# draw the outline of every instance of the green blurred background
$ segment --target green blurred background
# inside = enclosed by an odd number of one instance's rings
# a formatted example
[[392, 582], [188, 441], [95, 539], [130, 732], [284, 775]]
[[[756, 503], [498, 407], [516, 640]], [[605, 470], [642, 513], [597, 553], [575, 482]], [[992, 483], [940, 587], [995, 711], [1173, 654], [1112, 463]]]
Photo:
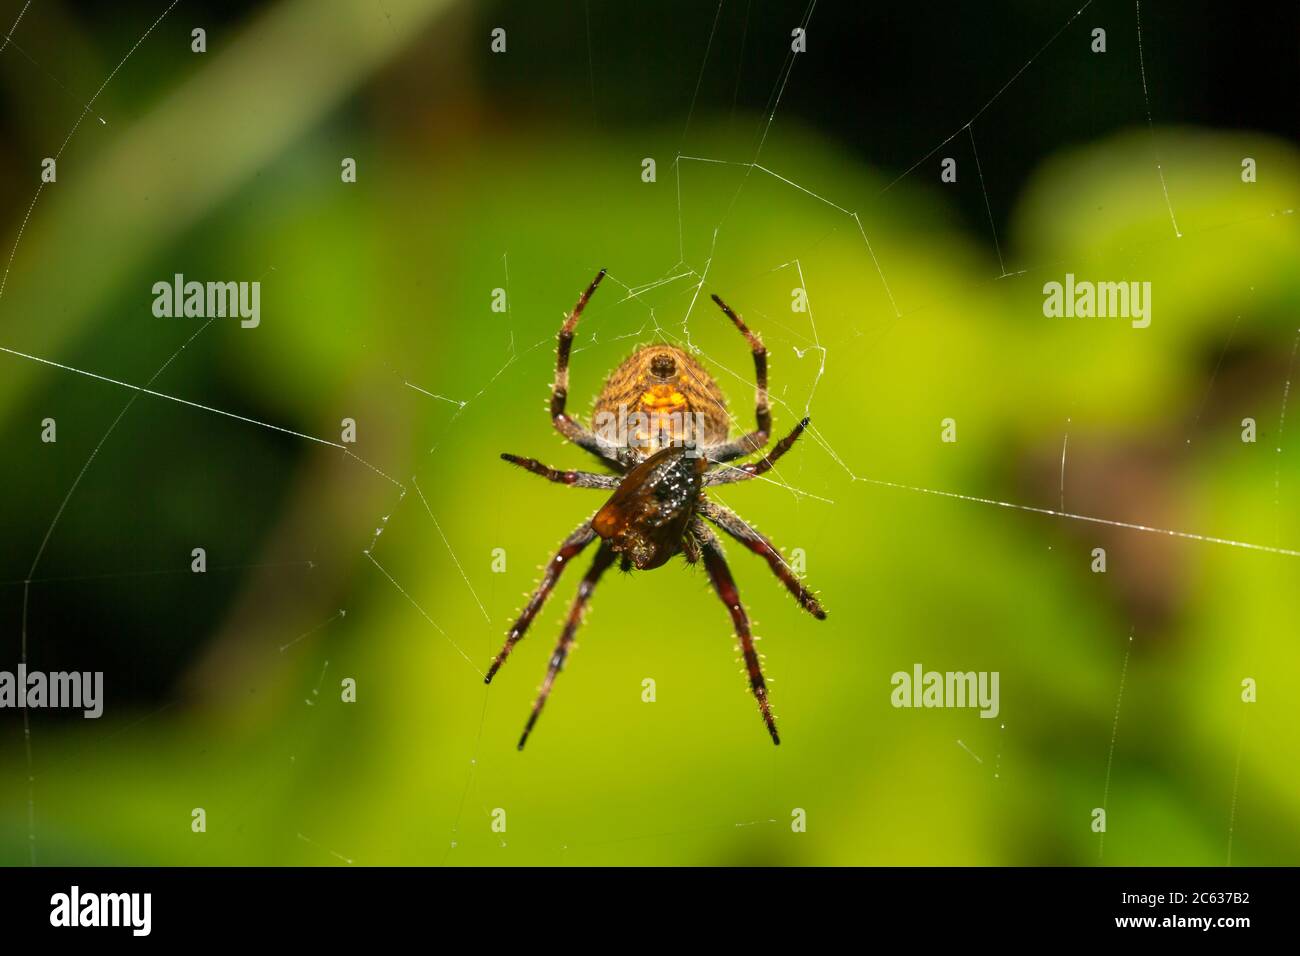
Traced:
[[[14, 669], [25, 638], [33, 670], [104, 670], [108, 703], [100, 721], [43, 712], [0, 711], [0, 862], [8, 864], [1294, 864], [1300, 856], [1296, 557], [997, 507], [1003, 501], [1283, 549], [1300, 547], [1294, 362], [1299, 299], [1296, 11], [1272, 20], [1214, 4], [1142, 4], [1148, 127], [1133, 3], [1006, 3], [922, 9], [818, 3], [792, 66], [788, 43], [808, 7], [774, 2], [482, 4], [405, 0], [181, 3], [104, 8], [43, 1], [24, 14], [2, 54], [0, 346], [331, 442], [355, 418], [356, 454], [1, 352], [0, 669]], [[552, 431], [545, 412], [560, 317], [600, 266], [611, 272], [578, 329], [571, 396], [579, 412], [633, 345], [659, 338], [696, 347], [747, 424], [753, 372], [743, 343], [706, 298], [716, 291], [743, 313], [768, 344], [777, 433], [810, 411], [815, 428], [782, 463], [777, 483], [751, 482], [718, 495], [787, 549], [799, 548], [831, 617], [822, 624], [799, 612], [757, 558], [728, 549], [763, 648], [784, 743], [772, 748], [736, 663], [729, 619], [696, 568], [607, 576], [527, 751], [514, 747], [577, 580], [568, 577], [492, 686], [480, 679], [540, 566], [601, 496], [544, 483], [497, 460], [504, 450], [572, 468], [590, 463]], [[261, 327], [153, 317], [151, 285], [174, 275], [263, 282]], [[890, 674], [913, 667], [1000, 672], [1001, 714], [891, 708]], [[1043, 318], [1041, 286], [1065, 276], [1152, 282], [1153, 323]], [[38, 191], [41, 158], [58, 154], [57, 181]], [[939, 183], [940, 159], [957, 160], [957, 183]], [[1108, 30], [1107, 53], [1089, 51], [1094, 26]], [[190, 573], [192, 548], [206, 548], [208, 572]], [[358, 182], [340, 182], [342, 158], [356, 158]], [[1242, 157], [1257, 160], [1258, 182], [1241, 182]], [[207, 53], [190, 52], [193, 28], [207, 29]], [[506, 29], [506, 53], [489, 52], [492, 28]], [[1100, 806], [1109, 814], [1104, 843], [1090, 824]], [[940, 442], [942, 419], [956, 419], [958, 442]], [[44, 418], [57, 420], [57, 443], [39, 441]], [[9, 0], [0, 11], [7, 30], [24, 4]], [[801, 285], [813, 311], [790, 309]]]

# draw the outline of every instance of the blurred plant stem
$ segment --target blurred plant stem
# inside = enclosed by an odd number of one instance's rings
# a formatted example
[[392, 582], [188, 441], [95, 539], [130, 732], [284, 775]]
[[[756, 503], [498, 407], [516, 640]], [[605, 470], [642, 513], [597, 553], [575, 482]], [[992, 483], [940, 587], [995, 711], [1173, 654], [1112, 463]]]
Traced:
[[[129, 276], [206, 216], [408, 44], [432, 18], [452, 6], [451, 0], [385, 0], [380, 8], [343, 0], [286, 0], [258, 16], [228, 42], [212, 37], [204, 65], [193, 77], [137, 119], [113, 116], [101, 99], [93, 108], [110, 116], [107, 128], [84, 115], [59, 158], [59, 180], [38, 189], [37, 167], [33, 167], [31, 206], [4, 255], [9, 272], [0, 303], [4, 345], [45, 357], [55, 357]], [[44, 369], [8, 355], [0, 382], [0, 410], [11, 407]], [[101, 91], [132, 82], [130, 55]], [[106, 225], [117, 241], [99, 243], [85, 227], [88, 221]], [[87, 140], [122, 131], [102, 149], [84, 149]], [[148, 286], [141, 287], [140, 309], [149, 308]], [[337, 167], [322, 168], [321, 177], [337, 177]], [[47, 281], [52, 274], [65, 277], [54, 289]], [[49, 143], [50, 155], [60, 150], [58, 142]]]

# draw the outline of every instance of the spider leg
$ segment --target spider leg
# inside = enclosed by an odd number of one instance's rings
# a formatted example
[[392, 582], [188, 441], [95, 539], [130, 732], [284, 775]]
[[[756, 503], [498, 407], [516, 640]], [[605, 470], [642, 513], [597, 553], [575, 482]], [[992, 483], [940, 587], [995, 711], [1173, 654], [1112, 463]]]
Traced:
[[825, 619], [826, 613], [815, 596], [799, 580], [771, 541], [745, 522], [739, 515], [724, 506], [702, 497], [698, 508], [700, 513], [750, 550], [764, 558], [772, 571], [796, 599], [801, 607], [819, 619]]
[[549, 696], [556, 677], [563, 667], [586, 606], [599, 579], [614, 561], [617, 555], [607, 544], [602, 543], [587, 573], [580, 584], [558, 643], [551, 658], [546, 675], [518, 744], [518, 749], [522, 750]]
[[485, 676], [484, 682], [489, 684], [516, 644], [522, 638], [556, 584], [560, 575], [572, 560], [597, 536], [589, 519], [565, 539], [558, 551], [546, 567], [541, 582], [537, 587], [509, 633], [505, 645], [492, 662]]
[[566, 412], [569, 382], [569, 364], [573, 338], [577, 323], [588, 301], [606, 274], [606, 270], [602, 269], [579, 298], [573, 310], [566, 318], [558, 335], [557, 361], [550, 405], [550, 411], [553, 424], [563, 437], [606, 461], [610, 465], [622, 470], [616, 446], [602, 440], [594, 433], [569, 416]]
[[503, 453], [501, 459], [519, 466], [550, 481], [578, 487], [612, 490], [619, 486], [620, 479], [616, 477], [575, 470], [562, 471], [545, 465], [535, 459]]
[[728, 608], [740, 643], [752, 691], [757, 701], [762, 717], [775, 745], [779, 745], [780, 741], [770, 706], [767, 690], [747, 615], [740, 601], [738, 590], [724, 557], [717, 536], [701, 522], [697, 522], [696, 532], [700, 540], [703, 559], [708, 575], [717, 595]]
[[711, 297], [749, 342], [754, 360], [756, 380], [756, 430], [740, 437], [734, 441], [710, 449], [710, 456], [717, 461], [729, 461], [752, 453], [764, 447], [769, 440], [771, 428], [771, 416], [768, 397], [767, 378], [767, 352], [758, 336], [748, 328], [741, 318], [716, 294]]
[[[780, 440], [766, 456], [758, 461], [709, 473], [704, 480], [706, 485], [728, 484], [758, 477], [770, 470], [781, 457], [790, 449], [811, 420], [805, 416], [789, 434]], [[710, 455], [712, 461], [718, 460]]]

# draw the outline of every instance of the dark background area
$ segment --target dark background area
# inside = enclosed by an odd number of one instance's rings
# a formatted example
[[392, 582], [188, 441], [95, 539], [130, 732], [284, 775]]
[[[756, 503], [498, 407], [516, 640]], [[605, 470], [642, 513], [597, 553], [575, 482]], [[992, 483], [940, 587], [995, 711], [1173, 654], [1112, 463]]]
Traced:
[[[1070, 0], [1013, 0], [1009, 3], [829, 2], [817, 2], [808, 31], [809, 62], [797, 63], [778, 107], [783, 121], [810, 124], [884, 172], [900, 175], [968, 121], [1032, 58], [1038, 57], [976, 123], [992, 212], [1002, 231], [1013, 198], [1031, 169], [1059, 148], [1091, 141], [1146, 119], [1138, 60], [1135, 6], [1131, 0], [1093, 0], [1069, 31], [1043, 47], [1081, 5]], [[568, 113], [576, 125], [637, 127], [652, 122], [681, 122], [698, 86], [695, 115], [769, 113], [777, 79], [786, 65], [792, 6], [775, 0], [650, 3], [487, 4], [477, 16], [480, 33], [502, 24], [517, 38], [505, 63], [489, 66], [486, 51], [477, 59], [495, 106], [503, 116]], [[1143, 45], [1152, 118], [1157, 125], [1190, 124], [1271, 132], [1293, 140], [1300, 132], [1300, 3], [1252, 4], [1248, 15], [1225, 1], [1149, 2], [1142, 3]], [[958, 199], [968, 220], [983, 227], [987, 214], [979, 191], [962, 190]], [[1100, 56], [1078, 41], [1095, 27], [1107, 29], [1107, 52]], [[572, 45], [557, 52], [552, 40], [568, 36]], [[968, 148], [962, 137], [952, 148]]]
[[[796, 80], [786, 85], [779, 104], [782, 120], [807, 124], [848, 146], [868, 164], [899, 175], [968, 121], [1031, 58], [1041, 55], [977, 122], [990, 205], [1000, 228], [1025, 175], [1049, 153], [1145, 120], [1138, 62], [1135, 5], [1131, 0], [1092, 0], [1075, 25], [1107, 29], [1107, 54], [1097, 55], [1069, 34], [1043, 47], [1080, 6], [1069, 0], [1009, 0], [1006, 4], [819, 1], [814, 8], [807, 40], [817, 63], [794, 64]], [[484, 43], [473, 44], [469, 60], [491, 109], [505, 121], [526, 123], [538, 115], [567, 117], [574, 127], [638, 128], [648, 123], [681, 123], [694, 97], [694, 117], [768, 111], [786, 59], [796, 6], [776, 0], [666, 0], [652, 3], [566, 0], [558, 3], [477, 3], [460, 15], [459, 31], [482, 36], [498, 24], [510, 32], [510, 56], [493, 62]], [[1187, 124], [1268, 132], [1291, 139], [1300, 138], [1300, 3], [1251, 3], [1248, 13], [1223, 0], [1150, 0], [1140, 5], [1151, 117], [1157, 125]], [[31, 84], [44, 88], [53, 109], [72, 117], [84, 86], [60, 90], [44, 71], [19, 57], [9, 56], [0, 106], [0, 160], [12, 175], [30, 117], [13, 116]], [[80, 31], [130, 44], [136, 24], [124, 25], [120, 4], [72, 3], [59, 5]], [[183, 1], [185, 15], [161, 27], [183, 36], [189, 23], [204, 23], [211, 32], [236, 26], [260, 6], [256, 3]], [[969, 221], [983, 225], [987, 216], [980, 193], [962, 189], [958, 201]], [[65, 61], [52, 35], [40, 33], [48, 48], [31, 52], [53, 68]], [[439, 41], [431, 37], [416, 66], [427, 71]], [[0, 202], [17, 204], [20, 195], [6, 190]], [[459, 61], [462, 52], [448, 48], [446, 58]], [[165, 6], [137, 4], [141, 12]], [[6, 30], [15, 12], [5, 9]]]

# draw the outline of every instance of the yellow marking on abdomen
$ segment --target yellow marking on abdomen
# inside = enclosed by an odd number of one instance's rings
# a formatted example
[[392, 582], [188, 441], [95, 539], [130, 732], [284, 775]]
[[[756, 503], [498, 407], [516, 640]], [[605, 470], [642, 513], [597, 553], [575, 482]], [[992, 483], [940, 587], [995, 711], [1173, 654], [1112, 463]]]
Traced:
[[654, 385], [642, 394], [640, 401], [643, 410], [650, 412], [676, 411], [685, 407], [687, 403], [686, 396], [673, 385]]

